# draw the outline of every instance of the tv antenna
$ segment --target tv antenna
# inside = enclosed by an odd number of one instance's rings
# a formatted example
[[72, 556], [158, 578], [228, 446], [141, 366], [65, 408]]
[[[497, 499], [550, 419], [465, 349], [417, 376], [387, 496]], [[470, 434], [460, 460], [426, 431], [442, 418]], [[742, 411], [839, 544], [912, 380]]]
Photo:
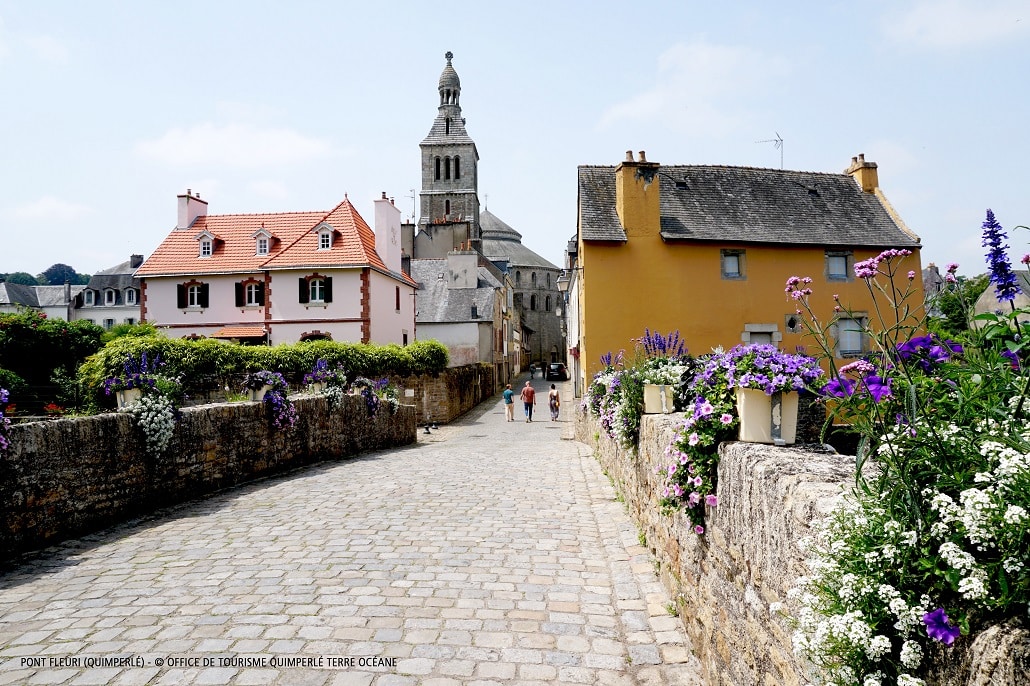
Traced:
[[413, 211], [411, 219], [411, 223], [415, 225], [416, 217], [416, 193], [415, 189], [409, 189], [411, 194], [407, 197], [412, 197], [413, 207]]
[[776, 138], [757, 141], [755, 143], [773, 143], [775, 148], [780, 150], [781, 170], [783, 169], [783, 156], [784, 140], [777, 131], [776, 133]]

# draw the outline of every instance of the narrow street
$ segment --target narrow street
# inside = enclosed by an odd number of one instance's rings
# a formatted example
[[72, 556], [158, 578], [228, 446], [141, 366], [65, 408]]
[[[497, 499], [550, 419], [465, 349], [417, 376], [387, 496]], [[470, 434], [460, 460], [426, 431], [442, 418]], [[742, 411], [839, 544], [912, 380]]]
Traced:
[[506, 422], [499, 395], [452, 424], [426, 434], [420, 427], [418, 445], [320, 465], [227, 492], [53, 548], [0, 575], [0, 684], [376, 684], [700, 684], [695, 658], [632, 522], [586, 446], [571, 440], [571, 385], [564, 384], [561, 422], [549, 421], [545, 394], [551, 383], [538, 378], [535, 422], [527, 424], [516, 396], [516, 422]]

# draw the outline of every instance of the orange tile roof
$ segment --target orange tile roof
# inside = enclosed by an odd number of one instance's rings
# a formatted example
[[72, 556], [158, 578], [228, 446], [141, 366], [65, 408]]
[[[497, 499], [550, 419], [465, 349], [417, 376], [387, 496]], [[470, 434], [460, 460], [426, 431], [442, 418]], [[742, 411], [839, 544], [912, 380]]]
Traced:
[[[136, 277], [248, 272], [270, 269], [353, 267], [369, 266], [385, 272], [389, 271], [375, 249], [375, 234], [347, 198], [331, 211], [257, 214], [207, 215], [198, 217], [190, 228], [173, 230], [136, 273]], [[318, 250], [319, 235], [313, 230], [324, 222], [336, 231], [330, 250]], [[254, 233], [263, 228], [273, 235], [268, 255], [256, 255]], [[205, 231], [217, 237], [212, 256], [200, 257], [197, 236]], [[416, 285], [407, 276], [402, 274], [403, 281]]]
[[212, 338], [239, 338], [262, 337], [266, 334], [263, 326], [230, 325], [222, 328], [209, 336]]

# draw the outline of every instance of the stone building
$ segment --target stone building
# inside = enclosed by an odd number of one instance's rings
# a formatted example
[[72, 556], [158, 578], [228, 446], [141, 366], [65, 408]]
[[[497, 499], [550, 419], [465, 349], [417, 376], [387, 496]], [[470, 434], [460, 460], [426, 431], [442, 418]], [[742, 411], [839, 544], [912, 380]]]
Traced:
[[510, 276], [514, 286], [514, 308], [520, 315], [523, 333], [523, 358], [525, 363], [543, 363], [564, 361], [564, 347], [561, 330], [561, 319], [557, 312], [562, 301], [558, 288], [558, 279], [562, 270], [521, 243], [521, 234], [484, 208], [480, 216], [482, 252], [490, 260], [496, 263], [507, 262]]

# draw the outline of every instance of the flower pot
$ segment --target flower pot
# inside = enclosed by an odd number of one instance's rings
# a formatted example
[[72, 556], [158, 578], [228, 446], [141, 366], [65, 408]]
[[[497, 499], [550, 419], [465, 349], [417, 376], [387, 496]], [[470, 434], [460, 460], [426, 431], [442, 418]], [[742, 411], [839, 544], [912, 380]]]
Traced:
[[138, 388], [133, 388], [116, 391], [117, 408], [121, 409], [139, 400], [141, 396], [141, 390]]
[[795, 442], [797, 424], [798, 392], [777, 392], [770, 396], [760, 390], [736, 388], [736, 403], [740, 422], [739, 441], [780, 445], [789, 445]]
[[673, 387], [670, 385], [660, 384], [644, 384], [644, 414], [664, 414], [674, 412]]
[[310, 393], [315, 394], [319, 394], [325, 389], [327, 384], [324, 382], [313, 382], [309, 384], [309, 389]]
[[263, 401], [265, 394], [270, 390], [272, 390], [273, 386], [268, 384], [264, 384], [261, 388], [256, 390], [252, 389], [250, 391], [250, 397], [251, 401]]

